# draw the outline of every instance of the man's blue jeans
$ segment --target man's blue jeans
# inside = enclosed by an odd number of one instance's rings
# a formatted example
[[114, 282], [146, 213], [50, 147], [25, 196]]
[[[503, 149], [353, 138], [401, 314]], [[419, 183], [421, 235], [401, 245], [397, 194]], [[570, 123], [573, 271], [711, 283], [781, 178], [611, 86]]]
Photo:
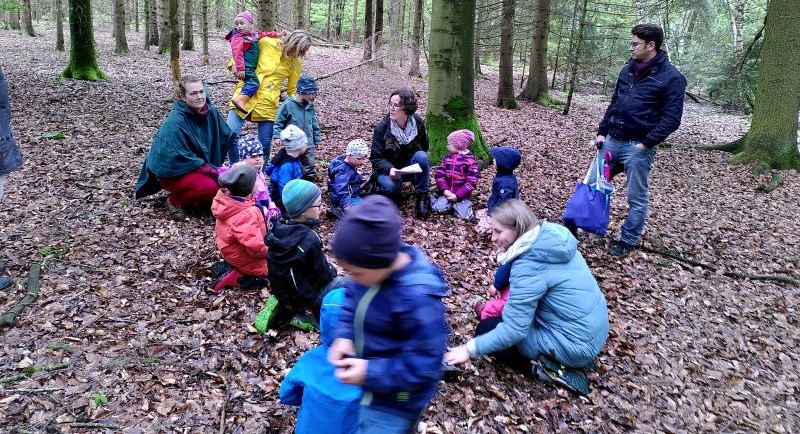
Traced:
[[420, 418], [411, 419], [407, 419], [391, 413], [375, 410], [368, 406], [362, 405], [359, 412], [358, 431], [359, 434], [409, 434], [417, 432], [417, 422]]
[[[406, 166], [416, 163], [420, 165], [422, 172], [418, 174], [408, 175], [404, 175], [397, 179], [393, 179], [387, 174], [382, 174], [378, 175], [378, 182], [381, 188], [381, 194], [395, 198], [399, 196], [401, 191], [402, 182], [413, 182], [415, 189], [415, 193], [420, 194], [427, 194], [430, 189], [429, 183], [430, 171], [430, 162], [428, 154], [423, 151], [417, 151], [406, 164]], [[396, 167], [397, 170], [403, 167]]]
[[[641, 150], [636, 147], [636, 141], [622, 141], [608, 135], [604, 144], [600, 150], [601, 157], [609, 150], [612, 154], [614, 164], [623, 163], [627, 180], [627, 198], [629, 206], [629, 212], [627, 218], [622, 227], [620, 241], [630, 245], [636, 244], [643, 232], [648, 211], [648, 178], [657, 151], [657, 147], [645, 150]], [[593, 184], [596, 177], [595, 166], [597, 159], [590, 170], [589, 185]]]
[[[273, 127], [274, 121], [257, 121], [258, 131], [258, 137], [262, 145], [264, 153], [265, 166], [267, 165], [270, 157], [272, 142]], [[234, 110], [229, 110], [226, 122], [228, 126], [236, 135], [237, 141], [240, 132], [246, 121], [238, 116]], [[239, 162], [238, 147], [235, 141], [234, 144], [228, 151], [228, 156], [229, 164]]]

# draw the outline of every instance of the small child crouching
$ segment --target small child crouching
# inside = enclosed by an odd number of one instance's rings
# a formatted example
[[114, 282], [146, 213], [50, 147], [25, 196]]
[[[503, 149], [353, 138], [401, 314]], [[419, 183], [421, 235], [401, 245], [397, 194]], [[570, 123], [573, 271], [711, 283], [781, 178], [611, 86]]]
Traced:
[[477, 185], [479, 176], [478, 165], [475, 156], [469, 149], [474, 140], [474, 134], [470, 131], [465, 129], [453, 132], [447, 137], [449, 155], [445, 157], [435, 172], [435, 181], [441, 195], [431, 199], [431, 206], [434, 212], [444, 213], [452, 210], [455, 216], [462, 219], [469, 220], [474, 217], [471, 201], [468, 200]]
[[281, 140], [284, 147], [276, 153], [270, 164], [265, 170], [266, 175], [270, 177], [270, 185], [269, 187], [270, 197], [282, 212], [286, 211], [282, 199], [282, 192], [285, 187], [291, 180], [303, 178], [303, 169], [301, 157], [307, 151], [307, 136], [302, 130], [293, 125], [290, 125], [281, 132]]
[[330, 162], [328, 169], [328, 189], [330, 197], [331, 207], [328, 212], [336, 218], [340, 218], [347, 210], [361, 202], [361, 186], [363, 179], [359, 169], [364, 163], [369, 153], [369, 148], [364, 140], [356, 139], [347, 144], [346, 155], [341, 155]]
[[251, 134], [238, 137], [237, 146], [240, 161], [230, 166], [223, 166], [217, 169], [220, 175], [234, 167], [241, 165], [248, 165], [256, 170], [256, 181], [254, 187], [253, 194], [256, 204], [262, 211], [265, 217], [268, 221], [268, 231], [271, 227], [272, 223], [280, 218], [281, 212], [275, 203], [270, 199], [267, 180], [262, 170], [264, 164], [263, 147], [258, 138]]
[[216, 282], [214, 291], [219, 291], [226, 287], [239, 287], [239, 278], [246, 276], [266, 277], [268, 273], [267, 260], [267, 248], [263, 241], [267, 231], [267, 225], [265, 217], [255, 205], [255, 201], [252, 194], [256, 178], [256, 170], [248, 165], [239, 165], [228, 170], [219, 177], [220, 190], [214, 198], [211, 210], [216, 219], [215, 230], [216, 243], [225, 262], [234, 267]]

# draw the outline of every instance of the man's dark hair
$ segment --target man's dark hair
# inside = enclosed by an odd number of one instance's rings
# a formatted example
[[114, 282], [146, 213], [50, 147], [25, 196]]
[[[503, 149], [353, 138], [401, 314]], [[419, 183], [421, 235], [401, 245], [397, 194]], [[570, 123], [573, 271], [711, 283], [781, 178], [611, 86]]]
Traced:
[[653, 41], [657, 51], [660, 51], [663, 41], [663, 31], [661, 27], [655, 24], [638, 24], [631, 29], [631, 34], [636, 36], [646, 42]]
[[408, 88], [401, 88], [396, 90], [390, 95], [390, 99], [396, 95], [400, 97], [401, 103], [406, 114], [410, 116], [415, 113], [418, 107], [416, 98], [412, 90]]

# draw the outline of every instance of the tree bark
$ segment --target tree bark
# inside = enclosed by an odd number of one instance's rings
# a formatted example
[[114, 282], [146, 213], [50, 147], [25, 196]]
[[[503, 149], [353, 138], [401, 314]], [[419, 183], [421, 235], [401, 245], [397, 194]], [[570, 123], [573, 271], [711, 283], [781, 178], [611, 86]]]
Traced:
[[21, 9], [21, 13], [20, 18], [23, 35], [34, 37], [36, 36], [33, 27], [32, 21], [32, 17], [31, 0], [21, 0], [20, 5]]
[[294, 0], [294, 9], [295, 15], [294, 25], [295, 29], [303, 28], [304, 19], [303, 21], [304, 15], [305, 0]]
[[220, 29], [224, 27], [224, 11], [225, 9], [223, 0], [215, 0], [215, 28]]
[[53, 11], [56, 24], [56, 50], [61, 52], [65, 51], [64, 38], [63, 11], [62, 0], [55, 0], [54, 9]]
[[194, 46], [193, 13], [193, 4], [192, 0], [185, 0], [184, 9], [184, 20], [183, 43], [181, 49], [184, 50], [194, 50]]
[[[745, 62], [744, 53], [743, 31], [745, 6], [745, 0], [726, 0], [730, 21], [733, 51], [733, 64], [738, 66]], [[752, 113], [754, 103], [752, 94], [747, 84], [743, 68], [735, 67], [735, 75], [740, 101], [746, 113]]]
[[351, 25], [350, 45], [353, 46], [356, 44], [358, 15], [358, 8], [359, 0], [353, 0], [353, 9]]
[[525, 88], [522, 92], [519, 97], [526, 100], [539, 101], [546, 99], [548, 91], [547, 62], [547, 49], [549, 29], [550, 0], [536, 0], [536, 4], [533, 15], [533, 26], [531, 44], [531, 51], [529, 65], [529, 77]]
[[[475, 27], [476, 27], [476, 34], [485, 34], [486, 20], [485, 21], [486, 9], [485, 0], [476, 0], [476, 11], [477, 19]], [[481, 68], [481, 60], [484, 50], [482, 41], [476, 40], [474, 46], [474, 52], [473, 56], [474, 68], [474, 75], [477, 77], [483, 77], [484, 75]]]
[[126, 33], [125, 6], [125, 0], [114, 0], [114, 12], [115, 46], [115, 53], [120, 54], [128, 53], [129, 50], [127, 42]]
[[170, 62], [172, 77], [174, 82], [179, 81], [181, 77], [180, 64], [180, 51], [179, 44], [180, 40], [179, 35], [180, 24], [178, 19], [179, 13], [179, 7], [178, 0], [168, 0], [169, 14], [168, 18], [169, 24], [170, 34], [169, 38], [170, 42]]
[[150, 8], [148, 12], [148, 19], [150, 22], [150, 39], [149, 46], [159, 46], [159, 30], [158, 11], [161, 0], [150, 0]]
[[135, 26], [135, 32], [138, 33], [140, 32], [140, 27], [139, 12], [139, 0], [134, 0], [133, 12], [132, 16], [134, 20]]
[[144, 49], [149, 50], [151, 34], [151, 29], [149, 17], [150, 0], [144, 0], [143, 6], [144, 22]]
[[373, 56], [376, 60], [375, 65], [383, 69], [384, 65], [383, 58], [378, 58], [380, 53], [383, 36], [383, 22], [384, 4], [384, 0], [375, 0], [375, 13], [374, 36], [373, 47], [372, 45]]
[[258, 0], [259, 16], [259, 20], [258, 24], [260, 29], [265, 30], [277, 29], [277, 0]]
[[68, 64], [62, 75], [67, 78], [94, 81], [107, 78], [106, 74], [100, 69], [97, 63], [92, 21], [91, 0], [69, 0], [70, 43], [71, 47]]
[[432, 164], [440, 162], [447, 153], [447, 136], [450, 132], [461, 129], [470, 129], [476, 135], [471, 149], [479, 160], [486, 162], [490, 160], [475, 113], [474, 104], [474, 79], [473, 58], [475, 19], [475, 0], [434, 0], [431, 18], [429, 67], [427, 129], [431, 144], [430, 153]]
[[202, 35], [202, 61], [203, 65], [208, 65], [209, 63], [209, 0], [200, 0], [202, 7], [201, 17]]
[[502, 0], [501, 29], [500, 55], [499, 70], [499, 82], [496, 106], [508, 109], [516, 109], [517, 105], [514, 95], [513, 70], [513, 49], [515, 2], [514, 0]]
[[162, 54], [166, 53], [171, 45], [170, 42], [170, 36], [171, 34], [169, 26], [169, 20], [170, 16], [169, 3], [172, 0], [160, 0], [158, 3], [158, 23], [159, 35], [158, 54]]
[[565, 116], [569, 114], [573, 95], [576, 85], [578, 70], [578, 65], [581, 58], [584, 33], [586, 22], [586, 15], [588, 4], [588, 0], [583, 0], [580, 12], [580, 16], [578, 26], [578, 32], [577, 39], [574, 44], [570, 61], [571, 67], [570, 80], [568, 94], [565, 106], [562, 113]]
[[734, 163], [755, 161], [774, 169], [800, 169], [800, 154], [797, 146], [798, 114], [800, 110], [800, 65], [800, 52], [796, 48], [800, 40], [800, 26], [796, 25], [797, 6], [795, 0], [770, 0], [765, 17], [764, 41], [761, 53], [761, 64], [756, 86], [755, 105], [750, 128], [746, 135], [736, 143]]
[[365, 17], [364, 24], [365, 22], [364, 41], [364, 48], [362, 60], [369, 60], [373, 58], [373, 17], [373, 0], [365, 0]]
[[410, 62], [409, 75], [413, 77], [421, 77], [419, 63], [421, 40], [421, 26], [422, 18], [423, 0], [415, 0], [414, 16], [413, 21], [411, 47], [411, 58]]
[[327, 0], [327, 4], [326, 25], [326, 29], [325, 31], [326, 39], [330, 40], [331, 32], [332, 7], [333, 0]]

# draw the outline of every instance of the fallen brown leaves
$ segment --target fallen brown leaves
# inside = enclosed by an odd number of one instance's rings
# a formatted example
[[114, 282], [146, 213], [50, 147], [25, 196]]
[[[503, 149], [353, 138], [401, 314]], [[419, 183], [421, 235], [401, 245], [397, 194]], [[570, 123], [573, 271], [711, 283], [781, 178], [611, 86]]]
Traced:
[[[35, 432], [78, 432], [67, 423], [117, 424], [125, 432], [217, 432], [221, 421], [227, 432], [292, 432], [295, 410], [277, 403], [277, 389], [286, 371], [303, 352], [317, 344], [318, 336], [284, 329], [259, 337], [249, 325], [265, 296], [263, 292], [208, 293], [208, 266], [217, 258], [210, 215], [192, 215], [181, 221], [170, 220], [161, 197], [133, 202], [133, 185], [153, 134], [170, 109], [168, 58], [134, 48], [130, 55], [116, 56], [108, 32], [97, 31], [100, 64], [112, 79], [102, 83], [59, 82], [57, 75], [66, 62], [66, 53], [52, 52], [53, 36], [43, 29], [36, 52], [13, 32], [0, 31], [1, 59], [11, 86], [14, 128], [27, 159], [24, 167], [9, 178], [7, 195], [0, 210], [0, 256], [21, 283], [0, 295], [0, 306], [4, 311], [24, 294], [22, 280], [30, 264], [48, 255], [53, 258], [43, 273], [41, 296], [2, 337], [0, 351], [0, 410], [5, 426]], [[422, 419], [427, 432], [794, 432], [798, 430], [798, 288], [729, 278], [639, 250], [623, 261], [612, 259], [604, 252], [610, 239], [581, 235], [581, 248], [608, 298], [613, 332], [592, 377], [594, 391], [582, 399], [481, 359], [466, 368], [460, 383], [445, 384]], [[748, 127], [745, 119], [688, 103], [682, 129], [671, 138], [672, 147], [660, 149], [651, 180], [651, 211], [644, 241], [720, 268], [745, 274], [783, 274], [799, 279], [800, 237], [796, 231], [800, 176], [786, 172], [783, 186], [769, 195], [754, 191], [761, 179], [744, 167], [726, 165], [726, 154], [700, 152], [688, 146], [737, 138]], [[540, 217], [558, 222], [565, 202], [592, 155], [585, 145], [607, 103], [605, 97], [581, 96], [569, 117], [529, 103], [516, 112], [492, 108], [497, 77], [476, 82], [477, 109], [486, 139], [524, 149], [524, 162], [518, 173], [524, 197]], [[447, 300], [453, 345], [465, 342], [473, 332], [472, 302], [487, 291], [493, 270], [490, 242], [470, 225], [440, 215], [426, 222], [415, 221], [410, 202], [405, 207], [405, 240], [422, 247], [446, 272], [452, 291]], [[342, 153], [348, 140], [357, 137], [369, 139], [391, 90], [405, 84], [419, 90], [424, 113], [426, 83], [408, 79], [395, 61], [389, 71], [365, 66], [321, 81], [317, 105], [326, 138], [317, 154], [326, 160]], [[360, 61], [359, 50], [312, 49], [305, 68], [316, 76]], [[181, 52], [183, 69], [214, 81], [229, 80], [222, 67], [228, 48], [219, 40], [212, 42], [211, 66], [201, 68], [197, 52]], [[612, 234], [626, 214], [622, 176], [613, 205]], [[486, 203], [492, 169], [483, 172], [475, 203]], [[214, 100], [221, 104], [231, 92], [231, 82], [212, 86]], [[67, 140], [43, 138], [44, 133], [63, 130]], [[132, 46], [141, 46], [141, 35], [128, 34]], [[327, 238], [333, 227], [326, 220], [321, 231]], [[107, 403], [93, 397], [106, 394]]]

